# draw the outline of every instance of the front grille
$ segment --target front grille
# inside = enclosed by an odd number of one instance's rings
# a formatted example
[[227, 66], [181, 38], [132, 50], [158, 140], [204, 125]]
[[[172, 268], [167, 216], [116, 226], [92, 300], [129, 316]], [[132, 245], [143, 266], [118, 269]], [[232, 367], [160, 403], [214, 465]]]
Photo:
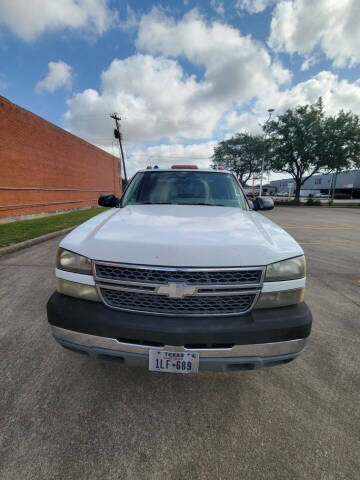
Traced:
[[257, 297], [260, 294], [265, 267], [229, 268], [192, 268], [144, 266], [121, 264], [114, 264], [98, 261], [94, 261], [94, 268], [95, 282], [104, 303], [108, 306], [115, 309], [162, 315], [181, 315], [186, 316], [207, 315], [211, 316], [220, 315], [233, 315], [245, 313], [251, 309]]
[[229, 269], [219, 270], [199, 270], [195, 271], [183, 269], [153, 269], [132, 268], [101, 264], [96, 264], [96, 276], [100, 279], [118, 281], [127, 281], [136, 282], [155, 283], [184, 282], [190, 284], [220, 284], [225, 285], [238, 284], [256, 284], [261, 282], [262, 269], [236, 270]]
[[145, 312], [175, 315], [200, 315], [207, 314], [214, 315], [242, 313], [250, 309], [255, 297], [254, 294], [245, 295], [215, 296], [187, 296], [181, 299], [170, 298], [164, 295], [145, 294], [100, 288], [101, 294], [106, 304], [114, 308], [130, 310], [145, 311]]

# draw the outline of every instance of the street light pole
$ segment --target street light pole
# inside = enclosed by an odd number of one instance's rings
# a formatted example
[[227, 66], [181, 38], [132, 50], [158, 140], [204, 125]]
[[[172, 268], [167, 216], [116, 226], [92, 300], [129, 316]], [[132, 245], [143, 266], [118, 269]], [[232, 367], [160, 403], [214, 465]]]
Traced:
[[[261, 198], [262, 194], [262, 187], [264, 171], [264, 166], [265, 154], [262, 159], [261, 173], [260, 180], [259, 195]], [[272, 115], [274, 111], [274, 109], [268, 109], [267, 111], [269, 115], [268, 120], [267, 118], [266, 125], [267, 125], [270, 120]]]

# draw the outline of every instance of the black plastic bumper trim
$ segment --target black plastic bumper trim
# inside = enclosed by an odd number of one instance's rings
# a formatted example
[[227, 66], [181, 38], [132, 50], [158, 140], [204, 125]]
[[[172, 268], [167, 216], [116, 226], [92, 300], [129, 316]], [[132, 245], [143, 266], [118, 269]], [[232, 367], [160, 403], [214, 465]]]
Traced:
[[136, 339], [142, 342], [159, 342], [167, 345], [182, 346], [186, 344], [198, 344], [231, 343], [238, 345], [275, 342], [305, 338], [309, 336], [311, 330], [312, 318], [311, 312], [305, 303], [293, 306], [274, 309], [254, 310], [247, 314], [234, 317], [163, 317], [118, 311], [106, 307], [102, 304], [73, 298], [54, 292], [47, 304], [48, 321], [52, 325], [66, 329], [103, 337]]

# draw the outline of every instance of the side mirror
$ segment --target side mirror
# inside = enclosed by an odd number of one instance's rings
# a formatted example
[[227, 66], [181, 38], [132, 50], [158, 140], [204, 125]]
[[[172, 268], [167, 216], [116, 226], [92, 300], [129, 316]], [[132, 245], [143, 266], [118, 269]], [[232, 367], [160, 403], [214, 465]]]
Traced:
[[248, 202], [251, 210], [254, 210], [254, 205], [253, 200], [249, 199], [248, 198]]
[[272, 198], [261, 197], [257, 197], [253, 200], [254, 210], [264, 210], [262, 211], [268, 210], [272, 210], [274, 207], [274, 203], [272, 199]]
[[117, 204], [119, 200], [115, 195], [111, 194], [103, 194], [99, 196], [98, 202], [99, 206], [106, 207], [115, 207]]

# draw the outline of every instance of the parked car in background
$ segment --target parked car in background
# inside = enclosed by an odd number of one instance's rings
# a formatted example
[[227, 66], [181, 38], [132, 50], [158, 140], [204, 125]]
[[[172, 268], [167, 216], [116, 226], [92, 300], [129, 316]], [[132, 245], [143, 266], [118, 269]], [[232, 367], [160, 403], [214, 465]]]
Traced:
[[256, 198], [259, 195], [255, 192], [249, 192], [247, 193], [246, 194], [247, 198], [252, 199]]
[[289, 195], [289, 193], [285, 191], [281, 192], [277, 192], [275, 195], [275, 197], [288, 197]]
[[314, 196], [314, 198], [328, 198], [328, 194], [320, 193], [316, 193]]

